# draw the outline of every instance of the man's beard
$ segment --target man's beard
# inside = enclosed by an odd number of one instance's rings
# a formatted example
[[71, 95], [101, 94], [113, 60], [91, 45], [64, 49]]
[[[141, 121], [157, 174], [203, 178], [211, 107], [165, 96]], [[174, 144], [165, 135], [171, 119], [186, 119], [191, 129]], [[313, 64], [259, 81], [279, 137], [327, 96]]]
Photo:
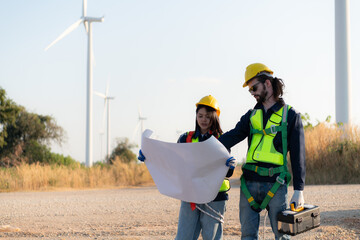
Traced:
[[264, 88], [261, 93], [259, 94], [261, 95], [256, 95], [260, 97], [258, 99], [257, 97], [257, 102], [259, 103], [263, 103], [267, 100], [266, 96], [267, 98], [268, 93]]

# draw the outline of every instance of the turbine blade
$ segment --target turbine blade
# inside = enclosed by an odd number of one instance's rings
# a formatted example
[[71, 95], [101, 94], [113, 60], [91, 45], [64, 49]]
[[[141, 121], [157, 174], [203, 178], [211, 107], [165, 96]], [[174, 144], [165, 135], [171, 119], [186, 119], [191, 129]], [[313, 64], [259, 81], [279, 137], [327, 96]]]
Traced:
[[86, 33], [88, 33], [88, 22], [86, 21], [83, 22], [85, 29]]
[[83, 23], [83, 19], [81, 19], [77, 21], [64, 31], [61, 35], [45, 48], [45, 51], [49, 49], [52, 46], [63, 38], [78, 27], [81, 23], [82, 21]]
[[95, 94], [105, 99], [106, 99], [106, 96], [103, 94], [99, 92], [95, 91], [93, 91], [94, 93]]
[[82, 17], [85, 17], [86, 16], [87, 6], [87, 0], [83, 0], [83, 13]]
[[[86, 17], [87, 4], [87, 0], [83, 0], [83, 16], [82, 16], [83, 18]], [[90, 32], [89, 31], [89, 23], [85, 21], [84, 20], [84, 25], [86, 33]]]
[[107, 98], [109, 95], [109, 81], [107, 81], [107, 83], [105, 95]]

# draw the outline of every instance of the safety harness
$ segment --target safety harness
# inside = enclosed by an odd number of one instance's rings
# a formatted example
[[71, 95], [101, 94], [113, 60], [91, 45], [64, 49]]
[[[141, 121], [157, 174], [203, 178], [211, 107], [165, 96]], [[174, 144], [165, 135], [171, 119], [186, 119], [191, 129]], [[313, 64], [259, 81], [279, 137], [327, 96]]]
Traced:
[[[246, 185], [246, 182], [242, 174], [241, 181], [241, 189], [245, 195], [250, 205], [253, 210], [259, 212], [266, 208], [268, 204], [275, 194], [280, 186], [285, 184], [287, 182], [288, 186], [291, 180], [291, 175], [288, 171], [287, 164], [287, 114], [290, 107], [286, 104], [283, 108], [282, 120], [279, 126], [274, 125], [269, 128], [260, 130], [256, 129], [250, 124], [250, 134], [260, 134], [264, 136], [267, 135], [272, 134], [276, 135], [277, 132], [281, 132], [282, 137], [283, 159], [283, 165], [279, 167], [273, 168], [260, 167], [252, 164], [247, 164], [245, 163], [242, 167], [243, 171], [244, 169], [255, 172], [259, 175], [271, 177], [276, 174], [280, 173], [272, 187], [268, 192], [266, 196], [263, 200], [261, 204], [255, 201], [251, 195]], [[256, 110], [254, 110], [249, 118], [255, 114]]]

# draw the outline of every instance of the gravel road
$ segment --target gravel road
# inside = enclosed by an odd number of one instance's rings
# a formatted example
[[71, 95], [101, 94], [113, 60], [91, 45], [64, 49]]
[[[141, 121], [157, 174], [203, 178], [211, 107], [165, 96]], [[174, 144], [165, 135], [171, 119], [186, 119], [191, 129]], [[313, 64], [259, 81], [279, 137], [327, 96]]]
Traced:
[[[127, 239], [174, 239], [177, 228], [177, 221], [180, 201], [166, 196], [161, 195], [155, 187], [144, 187], [142, 188], [98, 190], [39, 192], [28, 192], [0, 193], [0, 239], [7, 239]], [[322, 186], [307, 186], [304, 193], [306, 203], [320, 206], [321, 216], [321, 223], [320, 227], [296, 236], [292, 239], [360, 239], [360, 185], [324, 185]], [[224, 239], [240, 239], [240, 225], [238, 216], [239, 186], [233, 186], [229, 193], [230, 195], [225, 216], [224, 233]], [[262, 236], [265, 229], [265, 239], [274, 239], [267, 218], [265, 228], [261, 225], [260, 231]], [[289, 194], [292, 195], [292, 191], [289, 187]]]

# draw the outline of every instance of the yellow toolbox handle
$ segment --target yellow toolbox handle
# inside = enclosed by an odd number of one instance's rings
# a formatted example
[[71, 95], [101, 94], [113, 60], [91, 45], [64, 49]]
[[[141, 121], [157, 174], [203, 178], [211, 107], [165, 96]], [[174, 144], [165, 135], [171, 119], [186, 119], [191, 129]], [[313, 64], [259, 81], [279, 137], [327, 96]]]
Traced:
[[295, 208], [295, 203], [294, 202], [290, 204], [291, 210], [292, 211], [299, 212], [304, 210], [304, 208], [305, 207], [301, 206]]

